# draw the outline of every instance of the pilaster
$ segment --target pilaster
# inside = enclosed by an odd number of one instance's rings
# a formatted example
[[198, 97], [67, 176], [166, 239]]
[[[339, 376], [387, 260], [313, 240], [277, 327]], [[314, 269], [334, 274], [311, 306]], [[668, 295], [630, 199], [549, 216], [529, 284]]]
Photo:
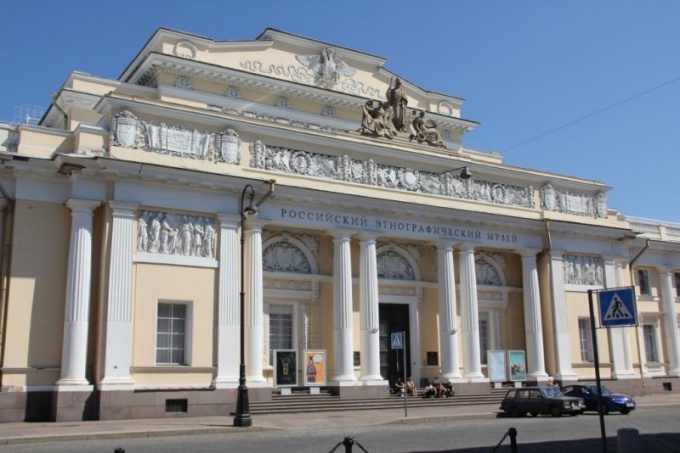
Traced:
[[108, 290], [108, 304], [106, 318], [106, 332], [104, 366], [104, 376], [99, 386], [103, 390], [128, 390], [135, 386], [130, 374], [131, 357], [132, 317], [132, 276], [133, 252], [135, 245], [133, 238], [134, 217], [138, 204], [125, 202], [111, 201], [109, 203], [112, 213], [111, 253], [109, 267]]
[[262, 260], [262, 231], [265, 221], [259, 220], [247, 220], [244, 225], [245, 257], [245, 323], [248, 328], [246, 332], [247, 341], [246, 346], [246, 377], [248, 384], [262, 384], [266, 382], [263, 373], [263, 352], [264, 348], [263, 313], [263, 283]]
[[549, 255], [549, 260], [551, 284], [550, 292], [551, 294], [551, 306], [553, 313], [554, 338], [556, 363], [556, 379], [563, 381], [577, 380], [578, 376], [571, 368], [570, 341], [570, 337], [567, 322], [568, 317], [567, 313], [564, 280], [564, 274], [563, 251], [550, 250]]
[[677, 313], [673, 288], [673, 273], [671, 269], [662, 266], [659, 270], [662, 303], [663, 309], [664, 337], [664, 344], [669, 363], [668, 374], [674, 376], [680, 376], [680, 339], [678, 334], [677, 319]]

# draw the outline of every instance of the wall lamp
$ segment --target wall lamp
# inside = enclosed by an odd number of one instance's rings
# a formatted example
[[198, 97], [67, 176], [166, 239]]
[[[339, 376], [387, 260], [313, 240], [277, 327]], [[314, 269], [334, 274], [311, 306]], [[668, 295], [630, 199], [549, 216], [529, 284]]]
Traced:
[[469, 166], [465, 166], [457, 168], [437, 173], [435, 174], [437, 175], [441, 175], [443, 174], [457, 172], [455, 171], [461, 170], [459, 177], [464, 180], [470, 179], [472, 176], [472, 172]]

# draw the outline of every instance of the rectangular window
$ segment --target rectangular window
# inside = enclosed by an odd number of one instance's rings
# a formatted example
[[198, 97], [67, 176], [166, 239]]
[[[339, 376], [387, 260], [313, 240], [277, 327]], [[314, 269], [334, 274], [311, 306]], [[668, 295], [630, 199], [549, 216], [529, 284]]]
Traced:
[[680, 273], [677, 273], [677, 271], [674, 275], [675, 280], [675, 284], [676, 296], [679, 297], [680, 297]]
[[645, 269], [640, 269], [637, 271], [638, 275], [638, 283], [639, 287], [640, 295], [651, 295], [649, 280], [649, 272]]
[[489, 350], [490, 340], [490, 331], [489, 312], [480, 312], [479, 315], [479, 334], [480, 346], [481, 364], [487, 364], [487, 350]]
[[156, 357], [156, 364], [187, 365], [187, 355], [186, 351], [187, 337], [187, 304], [158, 303], [157, 324]]
[[656, 331], [656, 326], [653, 324], [646, 324], [642, 326], [643, 330], [644, 342], [646, 354], [646, 360], [649, 364], [649, 362], [658, 363], [659, 359], [658, 353]]
[[271, 304], [269, 307], [269, 329], [270, 363], [273, 363], [273, 350], [280, 349], [294, 349], [294, 305], [282, 305]]
[[588, 318], [579, 318], [578, 321], [579, 334], [580, 348], [580, 356], [582, 362], [594, 362], [593, 350], [592, 331], [591, 332], [590, 319]]

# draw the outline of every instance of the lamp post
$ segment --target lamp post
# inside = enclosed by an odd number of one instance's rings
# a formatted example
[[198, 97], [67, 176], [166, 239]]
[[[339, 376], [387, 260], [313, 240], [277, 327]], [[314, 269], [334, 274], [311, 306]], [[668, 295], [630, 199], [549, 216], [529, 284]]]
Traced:
[[[248, 389], [246, 382], [245, 359], [245, 290], [244, 285], [245, 263], [245, 242], [244, 231], [246, 219], [257, 217], [259, 206], [273, 193], [274, 189], [275, 180], [268, 180], [269, 190], [264, 196], [254, 203], [255, 192], [253, 187], [249, 184], [244, 187], [240, 200], [239, 209], [241, 218], [240, 223], [240, 336], [240, 353], [239, 376], [239, 384], [237, 393], [236, 410], [233, 422], [233, 425], [239, 427], [248, 427], [252, 425], [252, 420], [250, 415]], [[244, 202], [247, 195], [249, 202], [246, 208]]]

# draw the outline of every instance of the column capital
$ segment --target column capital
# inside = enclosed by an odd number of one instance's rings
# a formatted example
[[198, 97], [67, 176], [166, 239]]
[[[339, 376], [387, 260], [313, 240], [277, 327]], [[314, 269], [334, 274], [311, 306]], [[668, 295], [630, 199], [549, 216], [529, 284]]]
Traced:
[[378, 233], [368, 232], [362, 232], [355, 235], [355, 237], [361, 242], [374, 242], [378, 239], [376, 238], [380, 235]]
[[453, 241], [441, 240], [433, 240], [435, 241], [430, 241], [429, 244], [435, 247], [439, 250], [443, 249], [447, 249], [451, 250], [455, 247], [455, 242]]
[[533, 258], [535, 259], [537, 255], [540, 251], [539, 249], [529, 248], [519, 248], [515, 251], [524, 259], [529, 258]]
[[102, 203], [98, 200], [84, 199], [70, 198], [65, 204], [73, 211], [92, 211]]
[[563, 260], [564, 258], [565, 251], [564, 250], [556, 249], [550, 249], [548, 252], [550, 259], [554, 259]]
[[249, 231], [261, 231], [264, 226], [269, 223], [269, 221], [264, 219], [246, 219], [244, 223], [244, 230]]
[[217, 217], [219, 221], [221, 226], [229, 226], [238, 227], [241, 220], [241, 216], [237, 214], [229, 213], [217, 213]]
[[475, 249], [475, 248], [478, 244], [469, 243], [463, 242], [465, 243], [460, 243], [456, 244], [456, 248], [458, 249], [460, 254], [467, 253], [474, 253]]
[[352, 235], [353, 235], [357, 232], [355, 230], [339, 228], [333, 228], [331, 229], [325, 230], [326, 233], [331, 236], [335, 239], [350, 239]]
[[666, 265], [662, 266], [657, 266], [657, 271], [658, 271], [660, 275], [665, 274], [673, 274], [674, 272], [673, 267], [671, 266]]

